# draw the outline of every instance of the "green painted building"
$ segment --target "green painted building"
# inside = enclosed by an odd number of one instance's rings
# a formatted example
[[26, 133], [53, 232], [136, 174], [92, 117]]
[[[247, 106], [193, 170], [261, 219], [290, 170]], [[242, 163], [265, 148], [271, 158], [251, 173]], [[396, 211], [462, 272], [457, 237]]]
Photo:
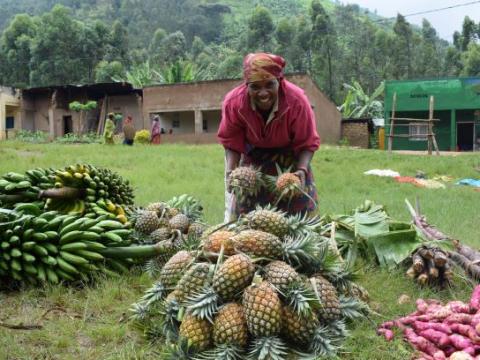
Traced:
[[[416, 80], [387, 81], [385, 89], [385, 148], [387, 148], [394, 93], [397, 95], [395, 118], [427, 119], [429, 110], [429, 96], [434, 96], [434, 118], [440, 119], [434, 123], [434, 131], [439, 149], [445, 151], [467, 151], [480, 150], [480, 78], [447, 78]], [[409, 134], [409, 137], [393, 138], [393, 150], [427, 150], [427, 138], [421, 134], [427, 134], [427, 122], [396, 122], [394, 128], [394, 134]], [[406, 126], [396, 126], [396, 124], [403, 124]]]

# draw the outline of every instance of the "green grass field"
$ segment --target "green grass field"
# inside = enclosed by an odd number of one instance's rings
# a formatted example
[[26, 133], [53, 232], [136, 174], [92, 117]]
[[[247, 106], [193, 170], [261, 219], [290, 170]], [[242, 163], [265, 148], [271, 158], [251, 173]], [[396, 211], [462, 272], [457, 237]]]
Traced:
[[[161, 344], [147, 345], [138, 333], [127, 321], [129, 307], [152, 282], [147, 276], [136, 273], [120, 278], [102, 278], [92, 284], [77, 288], [53, 286], [10, 293], [0, 293], [0, 324], [41, 324], [42, 330], [12, 330], [0, 326], [0, 359], [140, 359], [161, 358], [158, 354]], [[325, 147], [315, 154], [313, 164], [319, 193], [321, 213], [343, 213], [357, 206], [367, 199], [386, 205], [391, 217], [401, 220], [408, 220], [409, 216], [404, 203], [405, 197], [412, 201], [419, 197], [424, 215], [444, 232], [473, 246], [480, 247], [480, 216], [478, 210], [480, 194], [471, 188], [450, 185], [444, 190], [420, 189], [408, 184], [399, 184], [389, 179], [362, 175], [364, 171], [374, 168], [388, 168], [398, 171], [403, 175], [414, 175], [418, 169], [430, 175], [443, 174], [459, 178], [480, 176], [475, 169], [480, 166], [480, 154], [471, 154], [455, 157], [446, 156], [440, 157], [389, 155], [384, 152]], [[10, 170], [19, 172], [39, 166], [59, 167], [78, 162], [86, 162], [111, 168], [130, 180], [135, 188], [137, 203], [143, 205], [156, 200], [165, 200], [182, 193], [189, 193], [199, 198], [204, 206], [206, 219], [211, 223], [223, 221], [223, 152], [220, 146], [163, 145], [156, 147], [137, 145], [133, 147], [93, 145], [23, 144], [12, 142], [0, 142], [0, 175]], [[375, 335], [375, 323], [410, 312], [414, 309], [414, 303], [398, 305], [397, 300], [403, 293], [413, 298], [426, 297], [467, 299], [472, 287], [460, 279], [453, 288], [439, 293], [428, 289], [421, 289], [405, 278], [402, 271], [389, 273], [368, 265], [360, 282], [370, 291], [372, 308], [381, 315], [354, 326], [351, 337], [339, 356], [346, 359], [409, 359], [410, 348], [399, 339], [388, 344]]]

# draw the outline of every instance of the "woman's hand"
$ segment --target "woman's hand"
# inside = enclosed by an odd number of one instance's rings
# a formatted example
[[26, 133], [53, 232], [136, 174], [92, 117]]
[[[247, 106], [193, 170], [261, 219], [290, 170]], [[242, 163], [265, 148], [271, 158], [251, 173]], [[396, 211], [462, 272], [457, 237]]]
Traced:
[[306, 178], [306, 173], [304, 169], [300, 169], [293, 173], [300, 179], [300, 185], [301, 189], [303, 189], [305, 188]]

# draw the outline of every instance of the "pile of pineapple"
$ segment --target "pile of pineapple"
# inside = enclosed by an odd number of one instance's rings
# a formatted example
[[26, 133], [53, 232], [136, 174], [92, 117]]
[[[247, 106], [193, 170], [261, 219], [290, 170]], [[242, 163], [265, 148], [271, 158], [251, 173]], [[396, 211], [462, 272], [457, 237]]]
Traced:
[[320, 226], [318, 219], [287, 215], [272, 208], [258, 208], [232, 224], [207, 228], [195, 241], [184, 242], [176, 253], [155, 274], [157, 281], [132, 308], [133, 318], [151, 340], [166, 341], [168, 345], [162, 358], [181, 359], [275, 359], [331, 357], [336, 354], [347, 334], [346, 321], [366, 315], [369, 307], [357, 296], [366, 292], [353, 282], [354, 274], [348, 270], [349, 266], [339, 257], [334, 244], [317, 233]]

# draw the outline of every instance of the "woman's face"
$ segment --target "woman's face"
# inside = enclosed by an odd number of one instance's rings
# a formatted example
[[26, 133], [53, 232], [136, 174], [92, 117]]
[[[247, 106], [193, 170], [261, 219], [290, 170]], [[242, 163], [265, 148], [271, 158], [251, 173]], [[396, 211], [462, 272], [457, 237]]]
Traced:
[[270, 111], [278, 97], [279, 83], [277, 79], [269, 79], [253, 82], [248, 83], [248, 92], [250, 97], [253, 101], [256, 107], [264, 111]]

